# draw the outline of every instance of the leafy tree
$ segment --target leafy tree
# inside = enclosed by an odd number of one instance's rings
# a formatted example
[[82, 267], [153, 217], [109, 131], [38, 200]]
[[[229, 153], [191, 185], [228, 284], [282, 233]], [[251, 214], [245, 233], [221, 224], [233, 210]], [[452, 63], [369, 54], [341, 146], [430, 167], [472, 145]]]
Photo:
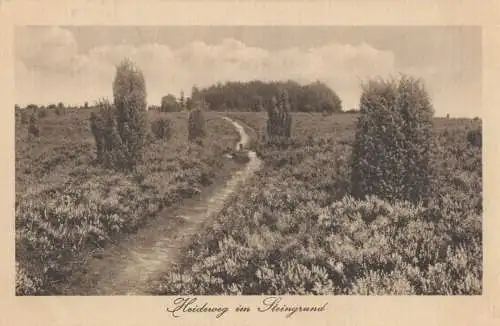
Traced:
[[302, 94], [301, 103], [303, 106], [308, 104], [314, 107], [314, 111], [318, 112], [333, 113], [342, 111], [341, 101], [337, 94], [326, 85], [318, 81], [304, 86]]
[[390, 200], [408, 200], [414, 202], [426, 200], [430, 197], [433, 169], [431, 165], [433, 108], [429, 97], [421, 81], [407, 76], [403, 76], [398, 80], [371, 80], [363, 86], [363, 90], [360, 101], [360, 115], [358, 119], [355, 140], [353, 147], [351, 183], [352, 187], [352, 192], [355, 197], [363, 197], [367, 195], [374, 195]]
[[161, 98], [161, 111], [164, 112], [172, 112], [179, 111], [179, 105], [175, 96], [171, 94], [169, 94]]

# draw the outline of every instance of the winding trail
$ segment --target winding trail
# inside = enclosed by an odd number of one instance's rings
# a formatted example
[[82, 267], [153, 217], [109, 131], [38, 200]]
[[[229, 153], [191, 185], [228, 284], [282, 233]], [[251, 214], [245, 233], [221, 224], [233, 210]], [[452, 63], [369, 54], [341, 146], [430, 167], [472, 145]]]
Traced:
[[[208, 222], [221, 211], [230, 196], [236, 192], [237, 188], [255, 172], [259, 169], [261, 162], [254, 152], [248, 151], [249, 161], [227, 178], [225, 184], [216, 186], [203, 192], [200, 197], [183, 201], [181, 206], [174, 209], [166, 209], [159, 214], [158, 218], [118, 244], [104, 251], [102, 255], [89, 261], [89, 267], [81, 273], [63, 293], [69, 295], [148, 295], [148, 285], [162, 273], [168, 272], [169, 268], [180, 260], [183, 251], [190, 243], [192, 236], [200, 232]], [[240, 148], [240, 143], [244, 147], [249, 143], [249, 137], [240, 124], [229, 118], [220, 116], [234, 125], [241, 137], [235, 149]]]

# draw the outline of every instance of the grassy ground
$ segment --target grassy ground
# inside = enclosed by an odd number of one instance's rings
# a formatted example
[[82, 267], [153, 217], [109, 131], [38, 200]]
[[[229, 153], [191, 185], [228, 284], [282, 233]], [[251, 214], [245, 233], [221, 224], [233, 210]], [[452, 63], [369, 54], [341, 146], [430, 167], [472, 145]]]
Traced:
[[102, 247], [124, 234], [134, 232], [148, 219], [153, 218], [158, 211], [177, 202], [183, 198], [191, 197], [213, 181], [220, 172], [224, 153], [232, 148], [239, 137], [231, 124], [210, 113], [206, 115], [207, 136], [202, 145], [188, 143], [187, 138], [187, 113], [162, 114], [151, 112], [149, 118], [151, 122], [163, 115], [172, 123], [172, 137], [167, 140], [153, 139], [148, 147], [143, 161], [132, 174], [125, 174], [103, 169], [93, 164], [94, 154], [94, 144], [88, 121], [90, 110], [67, 110], [66, 114], [59, 116], [52, 112], [40, 119], [40, 137], [29, 136], [26, 124], [22, 124], [20, 114], [16, 119], [16, 265], [17, 272], [16, 294], [51, 294], [71, 275], [74, 266], [68, 263], [74, 256]]
[[[294, 114], [294, 137], [287, 145], [272, 145], [256, 142], [254, 146], [266, 165], [226, 207], [213, 225], [197, 238], [186, 253], [186, 258], [173, 272], [163, 276], [154, 286], [153, 293], [172, 295], [263, 294], [482, 294], [482, 165], [481, 148], [471, 145], [467, 139], [467, 131], [480, 126], [480, 121], [465, 119], [435, 119], [435, 134], [438, 146], [434, 161], [437, 170], [436, 191], [433, 202], [426, 207], [405, 202], [386, 202], [374, 197], [356, 200], [349, 196], [350, 182], [350, 152], [355, 129], [356, 115], [346, 114], [327, 116], [316, 114]], [[228, 115], [245, 123], [263, 135], [266, 117], [264, 113], [234, 113]]]

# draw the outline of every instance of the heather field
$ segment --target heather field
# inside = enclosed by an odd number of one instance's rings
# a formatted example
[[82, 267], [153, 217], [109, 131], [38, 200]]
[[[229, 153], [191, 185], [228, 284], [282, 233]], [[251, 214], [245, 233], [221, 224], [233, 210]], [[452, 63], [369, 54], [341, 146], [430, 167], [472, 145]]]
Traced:
[[151, 293], [163, 295], [193, 294], [208, 295], [264, 294], [285, 295], [317, 294], [358, 295], [416, 294], [421, 295], [478, 295], [482, 293], [482, 150], [476, 136], [481, 127], [480, 119], [433, 118], [432, 141], [435, 145], [431, 158], [433, 171], [431, 200], [426, 203], [401, 200], [383, 200], [373, 194], [358, 200], [351, 195], [352, 150], [358, 114], [327, 114], [293, 113], [292, 138], [280, 141], [265, 140], [267, 113], [233, 113], [226, 114], [247, 126], [248, 132], [254, 139], [252, 146], [263, 161], [263, 167], [226, 206], [213, 223], [192, 242], [182, 262], [151, 285]]
[[124, 235], [133, 233], [163, 208], [179, 203], [183, 199], [195, 196], [213, 181], [222, 171], [223, 154], [231, 151], [239, 137], [233, 126], [213, 113], [206, 113], [206, 137], [200, 142], [188, 142], [188, 112], [161, 113], [149, 111], [148, 118], [150, 124], [162, 118], [169, 120], [168, 136], [160, 139], [150, 132], [144, 156], [133, 172], [120, 172], [95, 164], [95, 144], [89, 121], [91, 109], [69, 109], [59, 115], [53, 110], [37, 111], [39, 136], [28, 133], [29, 124], [23, 121], [23, 110], [16, 111], [16, 200], [15, 207], [16, 241], [16, 294], [55, 294], [81, 262], [75, 257], [82, 257], [117, 241]]
[[[479, 296], [483, 294], [483, 165], [482, 120], [483, 104], [483, 34], [480, 26], [270, 26], [16, 26], [15, 35], [15, 171], [15, 292], [17, 296], [64, 295], [78, 296], [123, 295], [174, 296], [172, 313], [209, 311], [208, 302], [197, 304], [199, 295], [250, 295], [271, 296], [261, 302], [272, 312], [299, 311], [280, 303], [283, 295], [412, 295]], [[251, 309], [239, 303], [234, 311]]]

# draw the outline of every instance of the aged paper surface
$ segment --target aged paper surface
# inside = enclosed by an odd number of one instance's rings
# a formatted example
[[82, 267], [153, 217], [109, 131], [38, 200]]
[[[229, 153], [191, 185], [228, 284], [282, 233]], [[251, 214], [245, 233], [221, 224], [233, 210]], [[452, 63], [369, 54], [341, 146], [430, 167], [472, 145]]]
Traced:
[[[1, 199], [3, 241], [1, 304], [2, 310], [1, 325], [99, 325], [104, 324], [135, 325], [158, 325], [166, 323], [197, 324], [205, 323], [250, 324], [302, 324], [306, 322], [330, 325], [498, 325], [500, 321], [498, 308], [500, 283], [499, 241], [495, 233], [500, 227], [496, 212], [499, 208], [494, 199], [498, 175], [495, 168], [498, 157], [496, 122], [500, 116], [496, 108], [500, 101], [496, 91], [500, 69], [500, 32], [498, 27], [500, 6], [493, 1], [474, 2], [469, 1], [352, 1], [149, 1], [4, 1], [0, 2], [0, 66], [3, 109], [2, 124], [3, 195]], [[476, 94], [482, 95], [480, 108], [471, 115], [482, 118], [483, 135], [483, 282], [481, 295], [461, 296], [282, 296], [283, 301], [290, 305], [327, 305], [326, 311], [314, 313], [297, 313], [287, 319], [283, 313], [262, 313], [253, 308], [251, 312], [239, 313], [231, 312], [218, 319], [213, 313], [183, 313], [176, 319], [165, 308], [172, 307], [176, 296], [15, 296], [15, 235], [14, 212], [15, 193], [14, 106], [16, 98], [14, 40], [16, 27], [31, 25], [58, 26], [99, 26], [178, 26], [179, 30], [195, 26], [199, 30], [213, 26], [292, 26], [296, 28], [303, 26], [351, 26], [355, 27], [388, 26], [403, 28], [417, 26], [480, 26], [482, 33], [482, 84]], [[235, 307], [239, 305], [259, 307], [266, 296], [198, 296], [199, 301], [206, 301], [215, 306]], [[469, 105], [469, 99], [458, 92], [465, 89], [457, 86], [455, 90], [461, 101]], [[427, 56], [423, 50], [413, 57]], [[72, 92], [73, 85], [64, 88]], [[273, 37], [279, 42], [279, 33]]]

